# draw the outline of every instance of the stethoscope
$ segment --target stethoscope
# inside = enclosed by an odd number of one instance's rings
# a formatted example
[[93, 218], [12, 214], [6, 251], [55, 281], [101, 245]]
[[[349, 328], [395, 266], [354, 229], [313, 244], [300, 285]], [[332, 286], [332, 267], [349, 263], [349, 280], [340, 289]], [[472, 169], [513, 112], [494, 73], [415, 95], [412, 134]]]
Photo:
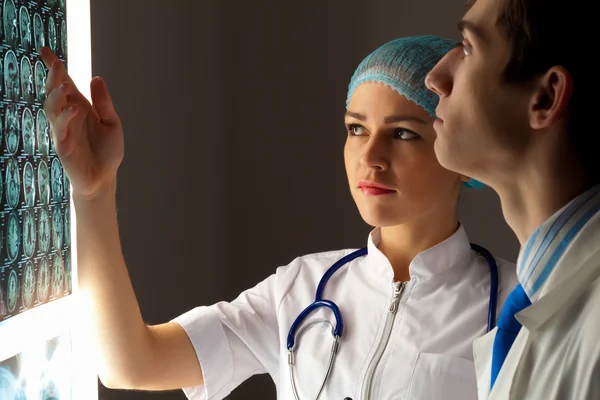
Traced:
[[[351, 253], [345, 256], [332, 265], [324, 274], [319, 283], [316, 292], [315, 301], [303, 310], [294, 321], [291, 326], [287, 338], [288, 360], [290, 378], [295, 399], [299, 400], [296, 385], [294, 373], [294, 366], [295, 362], [294, 355], [295, 338], [304, 319], [312, 312], [319, 308], [324, 307], [329, 309], [333, 312], [335, 320], [335, 326], [332, 327], [333, 342], [329, 358], [327, 371], [322, 381], [316, 400], [318, 400], [322, 393], [331, 373], [335, 358], [338, 352], [339, 340], [343, 334], [344, 322], [339, 307], [331, 300], [323, 299], [323, 294], [326, 284], [333, 274], [343, 266], [355, 259], [367, 254], [367, 248], [362, 248]], [[498, 289], [498, 270], [496, 262], [491, 253], [483, 247], [476, 244], [471, 243], [471, 249], [478, 253], [485, 258], [490, 270], [490, 293], [489, 298], [487, 332], [491, 331], [496, 326], [496, 312]], [[302, 327], [307, 328], [311, 325]]]

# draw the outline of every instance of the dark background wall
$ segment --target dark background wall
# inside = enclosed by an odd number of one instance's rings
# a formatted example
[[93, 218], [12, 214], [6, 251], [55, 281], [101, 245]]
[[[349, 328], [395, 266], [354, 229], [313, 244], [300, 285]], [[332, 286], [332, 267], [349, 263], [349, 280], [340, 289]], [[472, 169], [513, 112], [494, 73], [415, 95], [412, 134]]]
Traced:
[[[230, 300], [300, 254], [364, 245], [369, 228], [363, 223], [350, 196], [343, 166], [342, 149], [346, 134], [343, 125], [347, 85], [356, 65], [369, 53], [384, 42], [400, 36], [435, 33], [458, 39], [455, 26], [463, 11], [463, 0], [306, 0], [301, 2], [200, 0], [91, 0], [93, 73], [105, 77], [125, 126], [126, 154], [119, 176], [118, 200], [120, 225], [125, 256], [145, 320], [151, 324], [164, 322], [196, 306]], [[463, 193], [459, 212], [472, 240], [488, 247], [494, 254], [514, 261], [518, 250], [517, 241], [503, 221], [496, 195], [490, 189]], [[231, 395], [231, 399], [266, 399], [276, 397], [273, 385], [268, 375], [251, 379]], [[175, 400], [185, 398], [181, 392], [155, 394], [100, 390], [100, 400], [137, 399]]]

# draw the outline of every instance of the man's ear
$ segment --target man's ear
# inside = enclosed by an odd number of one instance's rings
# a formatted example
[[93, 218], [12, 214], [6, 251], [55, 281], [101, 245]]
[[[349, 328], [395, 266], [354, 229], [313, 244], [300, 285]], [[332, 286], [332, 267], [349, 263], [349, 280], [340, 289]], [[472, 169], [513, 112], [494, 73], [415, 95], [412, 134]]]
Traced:
[[549, 127], [557, 120], [563, 117], [569, 105], [573, 91], [573, 80], [571, 75], [564, 67], [558, 66], [554, 66], [544, 74], [538, 78], [530, 103], [529, 113], [530, 124], [533, 129], [541, 129]]

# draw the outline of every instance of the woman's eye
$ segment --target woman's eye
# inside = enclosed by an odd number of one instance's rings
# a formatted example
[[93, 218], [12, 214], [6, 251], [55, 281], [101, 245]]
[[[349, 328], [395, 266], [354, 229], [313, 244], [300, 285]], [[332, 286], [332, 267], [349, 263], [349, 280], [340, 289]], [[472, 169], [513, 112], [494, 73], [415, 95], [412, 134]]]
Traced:
[[359, 125], [349, 125], [348, 124], [347, 129], [350, 135], [355, 136], [362, 136], [366, 134], [366, 132], [365, 128]]
[[398, 129], [396, 132], [397, 137], [401, 138], [399, 139], [408, 140], [415, 139], [421, 136], [411, 131], [404, 129]]

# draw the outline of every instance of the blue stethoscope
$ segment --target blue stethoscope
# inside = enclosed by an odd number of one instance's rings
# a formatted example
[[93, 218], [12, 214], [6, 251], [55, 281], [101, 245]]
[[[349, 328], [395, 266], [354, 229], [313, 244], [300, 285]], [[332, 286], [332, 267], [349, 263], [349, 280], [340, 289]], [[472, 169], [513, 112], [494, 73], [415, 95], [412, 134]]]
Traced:
[[[367, 248], [362, 248], [351, 253], [345, 256], [332, 265], [325, 273], [321, 279], [316, 290], [315, 301], [303, 310], [294, 321], [291, 326], [287, 338], [288, 360], [291, 381], [294, 395], [296, 400], [299, 400], [295, 380], [293, 367], [295, 363], [294, 356], [295, 339], [298, 329], [304, 320], [310, 313], [319, 308], [324, 307], [329, 309], [333, 312], [335, 320], [335, 326], [333, 326], [333, 342], [327, 370], [316, 398], [318, 400], [330, 375], [336, 355], [338, 351], [339, 341], [343, 333], [344, 323], [339, 307], [331, 300], [323, 299], [323, 292], [328, 281], [341, 267], [355, 259], [367, 254]], [[489, 297], [487, 330], [490, 331], [496, 326], [496, 312], [498, 289], [498, 270], [496, 262], [491, 253], [483, 247], [471, 242], [471, 249], [478, 253], [485, 258], [490, 270], [490, 293]]]

